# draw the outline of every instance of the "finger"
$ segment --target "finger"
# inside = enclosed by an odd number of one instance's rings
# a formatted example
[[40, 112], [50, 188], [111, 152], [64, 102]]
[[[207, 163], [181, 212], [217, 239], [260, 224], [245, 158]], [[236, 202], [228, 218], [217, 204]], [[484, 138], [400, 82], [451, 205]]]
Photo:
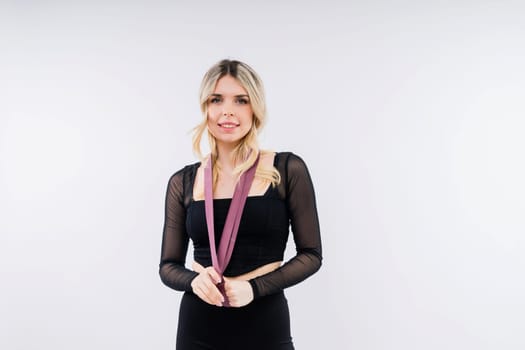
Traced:
[[195, 261], [193, 261], [192, 266], [194, 271], [195, 271], [199, 273], [200, 273], [206, 269], [202, 266], [202, 265]]
[[223, 301], [223, 297], [216, 285], [215, 285], [208, 275], [202, 282], [203, 282], [201, 286], [203, 291], [206, 296], [211, 302], [213, 304], [217, 305], [221, 305]]
[[196, 278], [192, 284], [192, 288], [195, 294], [201, 298], [201, 299], [210, 304], [220, 306], [222, 305], [223, 297], [222, 295], [208, 274], [206, 272], [201, 274]]
[[230, 299], [229, 297], [229, 303], [231, 307], [238, 307], [243, 306], [243, 304], [240, 299], [236, 298], [237, 297], [233, 297]]
[[193, 291], [200, 299], [209, 304], [213, 304], [206, 295], [200, 287], [201, 286], [196, 286], [193, 290]]
[[235, 298], [236, 294], [237, 294], [235, 290], [235, 289], [230, 286], [226, 287], [225, 288], [225, 295], [229, 298], [227, 299]]
[[235, 281], [230, 281], [226, 280], [225, 293], [227, 296], [231, 306], [236, 307], [241, 307], [246, 305], [250, 303], [253, 299], [253, 295], [251, 291], [248, 287], [247, 282]]
[[222, 278], [221, 277], [213, 267], [208, 267], [206, 270], [208, 274], [213, 280], [215, 283], [216, 284], [222, 282]]
[[207, 303], [211, 305], [220, 306], [222, 306], [222, 303], [217, 299], [219, 298], [213, 297], [213, 293], [204, 285], [200, 285], [195, 289], [195, 294], [200, 298]]
[[212, 303], [216, 305], [218, 306], [222, 306], [223, 301], [224, 303], [224, 298], [216, 286], [214, 286], [208, 290], [207, 297], [214, 302]]
[[236, 295], [237, 294], [236, 292], [237, 290], [235, 282], [225, 278], [225, 282], [224, 284], [225, 288], [225, 292], [228, 297], [232, 297]]

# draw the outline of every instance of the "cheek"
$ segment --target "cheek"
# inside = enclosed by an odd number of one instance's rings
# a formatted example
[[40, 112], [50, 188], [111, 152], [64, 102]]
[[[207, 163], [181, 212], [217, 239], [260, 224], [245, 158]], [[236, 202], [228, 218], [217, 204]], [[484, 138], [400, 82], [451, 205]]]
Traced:
[[207, 126], [208, 130], [212, 131], [216, 128], [218, 128], [217, 121], [209, 116], [207, 122]]
[[218, 119], [219, 115], [219, 113], [213, 108], [209, 108], [207, 112], [207, 119], [209, 122], [212, 121], [216, 121]]
[[247, 108], [247, 109], [243, 111], [244, 120], [249, 123], [251, 124], [252, 123], [254, 119], [253, 114], [253, 110], [251, 108]]

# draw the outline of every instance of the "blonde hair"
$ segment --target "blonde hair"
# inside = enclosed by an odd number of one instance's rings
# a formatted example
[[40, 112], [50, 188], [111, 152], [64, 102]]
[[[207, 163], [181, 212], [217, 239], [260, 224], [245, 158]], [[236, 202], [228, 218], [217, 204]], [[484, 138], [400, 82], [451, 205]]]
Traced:
[[[260, 78], [254, 70], [246, 64], [240, 61], [224, 59], [220, 61], [211, 67], [204, 76], [200, 88], [200, 106], [203, 117], [202, 122], [193, 129], [193, 150], [198, 157], [203, 161], [205, 160], [200, 147], [203, 134], [207, 131], [210, 150], [210, 155], [213, 165], [214, 185], [217, 181], [220, 169], [217, 162], [218, 152], [215, 137], [207, 130], [208, 108], [208, 101], [210, 96], [213, 92], [219, 79], [227, 75], [229, 75], [236, 79], [246, 90], [248, 94], [253, 113], [253, 123], [248, 133], [240, 141], [234, 150], [233, 156], [235, 162], [240, 164], [234, 168], [234, 174], [239, 176], [253, 165], [260, 150], [259, 149], [257, 135], [264, 125], [266, 120], [266, 107], [263, 84]], [[280, 182], [280, 175], [278, 171], [275, 167], [267, 168], [263, 166], [259, 165], [255, 176], [264, 181], [269, 182], [274, 186]], [[269, 152], [261, 151], [261, 155]]]

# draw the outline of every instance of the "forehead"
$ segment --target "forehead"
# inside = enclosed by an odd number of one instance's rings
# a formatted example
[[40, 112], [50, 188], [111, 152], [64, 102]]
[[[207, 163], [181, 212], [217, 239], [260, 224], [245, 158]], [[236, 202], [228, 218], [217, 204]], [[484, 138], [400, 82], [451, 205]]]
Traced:
[[224, 95], [246, 95], [248, 94], [246, 90], [239, 81], [230, 75], [225, 75], [218, 80], [215, 87], [213, 93]]

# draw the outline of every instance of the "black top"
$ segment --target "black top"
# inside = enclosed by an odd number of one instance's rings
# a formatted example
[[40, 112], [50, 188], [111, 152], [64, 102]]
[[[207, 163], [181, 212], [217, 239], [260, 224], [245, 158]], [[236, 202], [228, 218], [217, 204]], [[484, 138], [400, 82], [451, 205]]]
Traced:
[[[313, 186], [306, 165], [301, 158], [292, 153], [276, 153], [274, 164], [281, 175], [281, 183], [274, 187], [270, 186], [264, 195], [248, 197], [242, 215], [237, 238], [230, 261], [224, 273], [225, 276], [237, 276], [269, 263], [282, 260], [291, 224], [297, 254], [278, 269], [249, 281], [252, 286], [255, 298], [274, 293], [302, 281], [320, 268], [322, 257], [319, 225]], [[204, 200], [193, 200], [194, 181], [200, 162], [187, 166], [172, 175], [168, 183], [165, 207], [165, 218], [161, 253], [160, 274], [163, 283], [176, 290], [191, 291], [191, 281], [199, 274], [184, 267], [189, 240], [193, 241], [195, 261], [205, 267], [211, 266], [211, 259], [204, 206]], [[217, 246], [220, 239], [231, 199], [214, 199], [214, 213], [216, 242]]]

